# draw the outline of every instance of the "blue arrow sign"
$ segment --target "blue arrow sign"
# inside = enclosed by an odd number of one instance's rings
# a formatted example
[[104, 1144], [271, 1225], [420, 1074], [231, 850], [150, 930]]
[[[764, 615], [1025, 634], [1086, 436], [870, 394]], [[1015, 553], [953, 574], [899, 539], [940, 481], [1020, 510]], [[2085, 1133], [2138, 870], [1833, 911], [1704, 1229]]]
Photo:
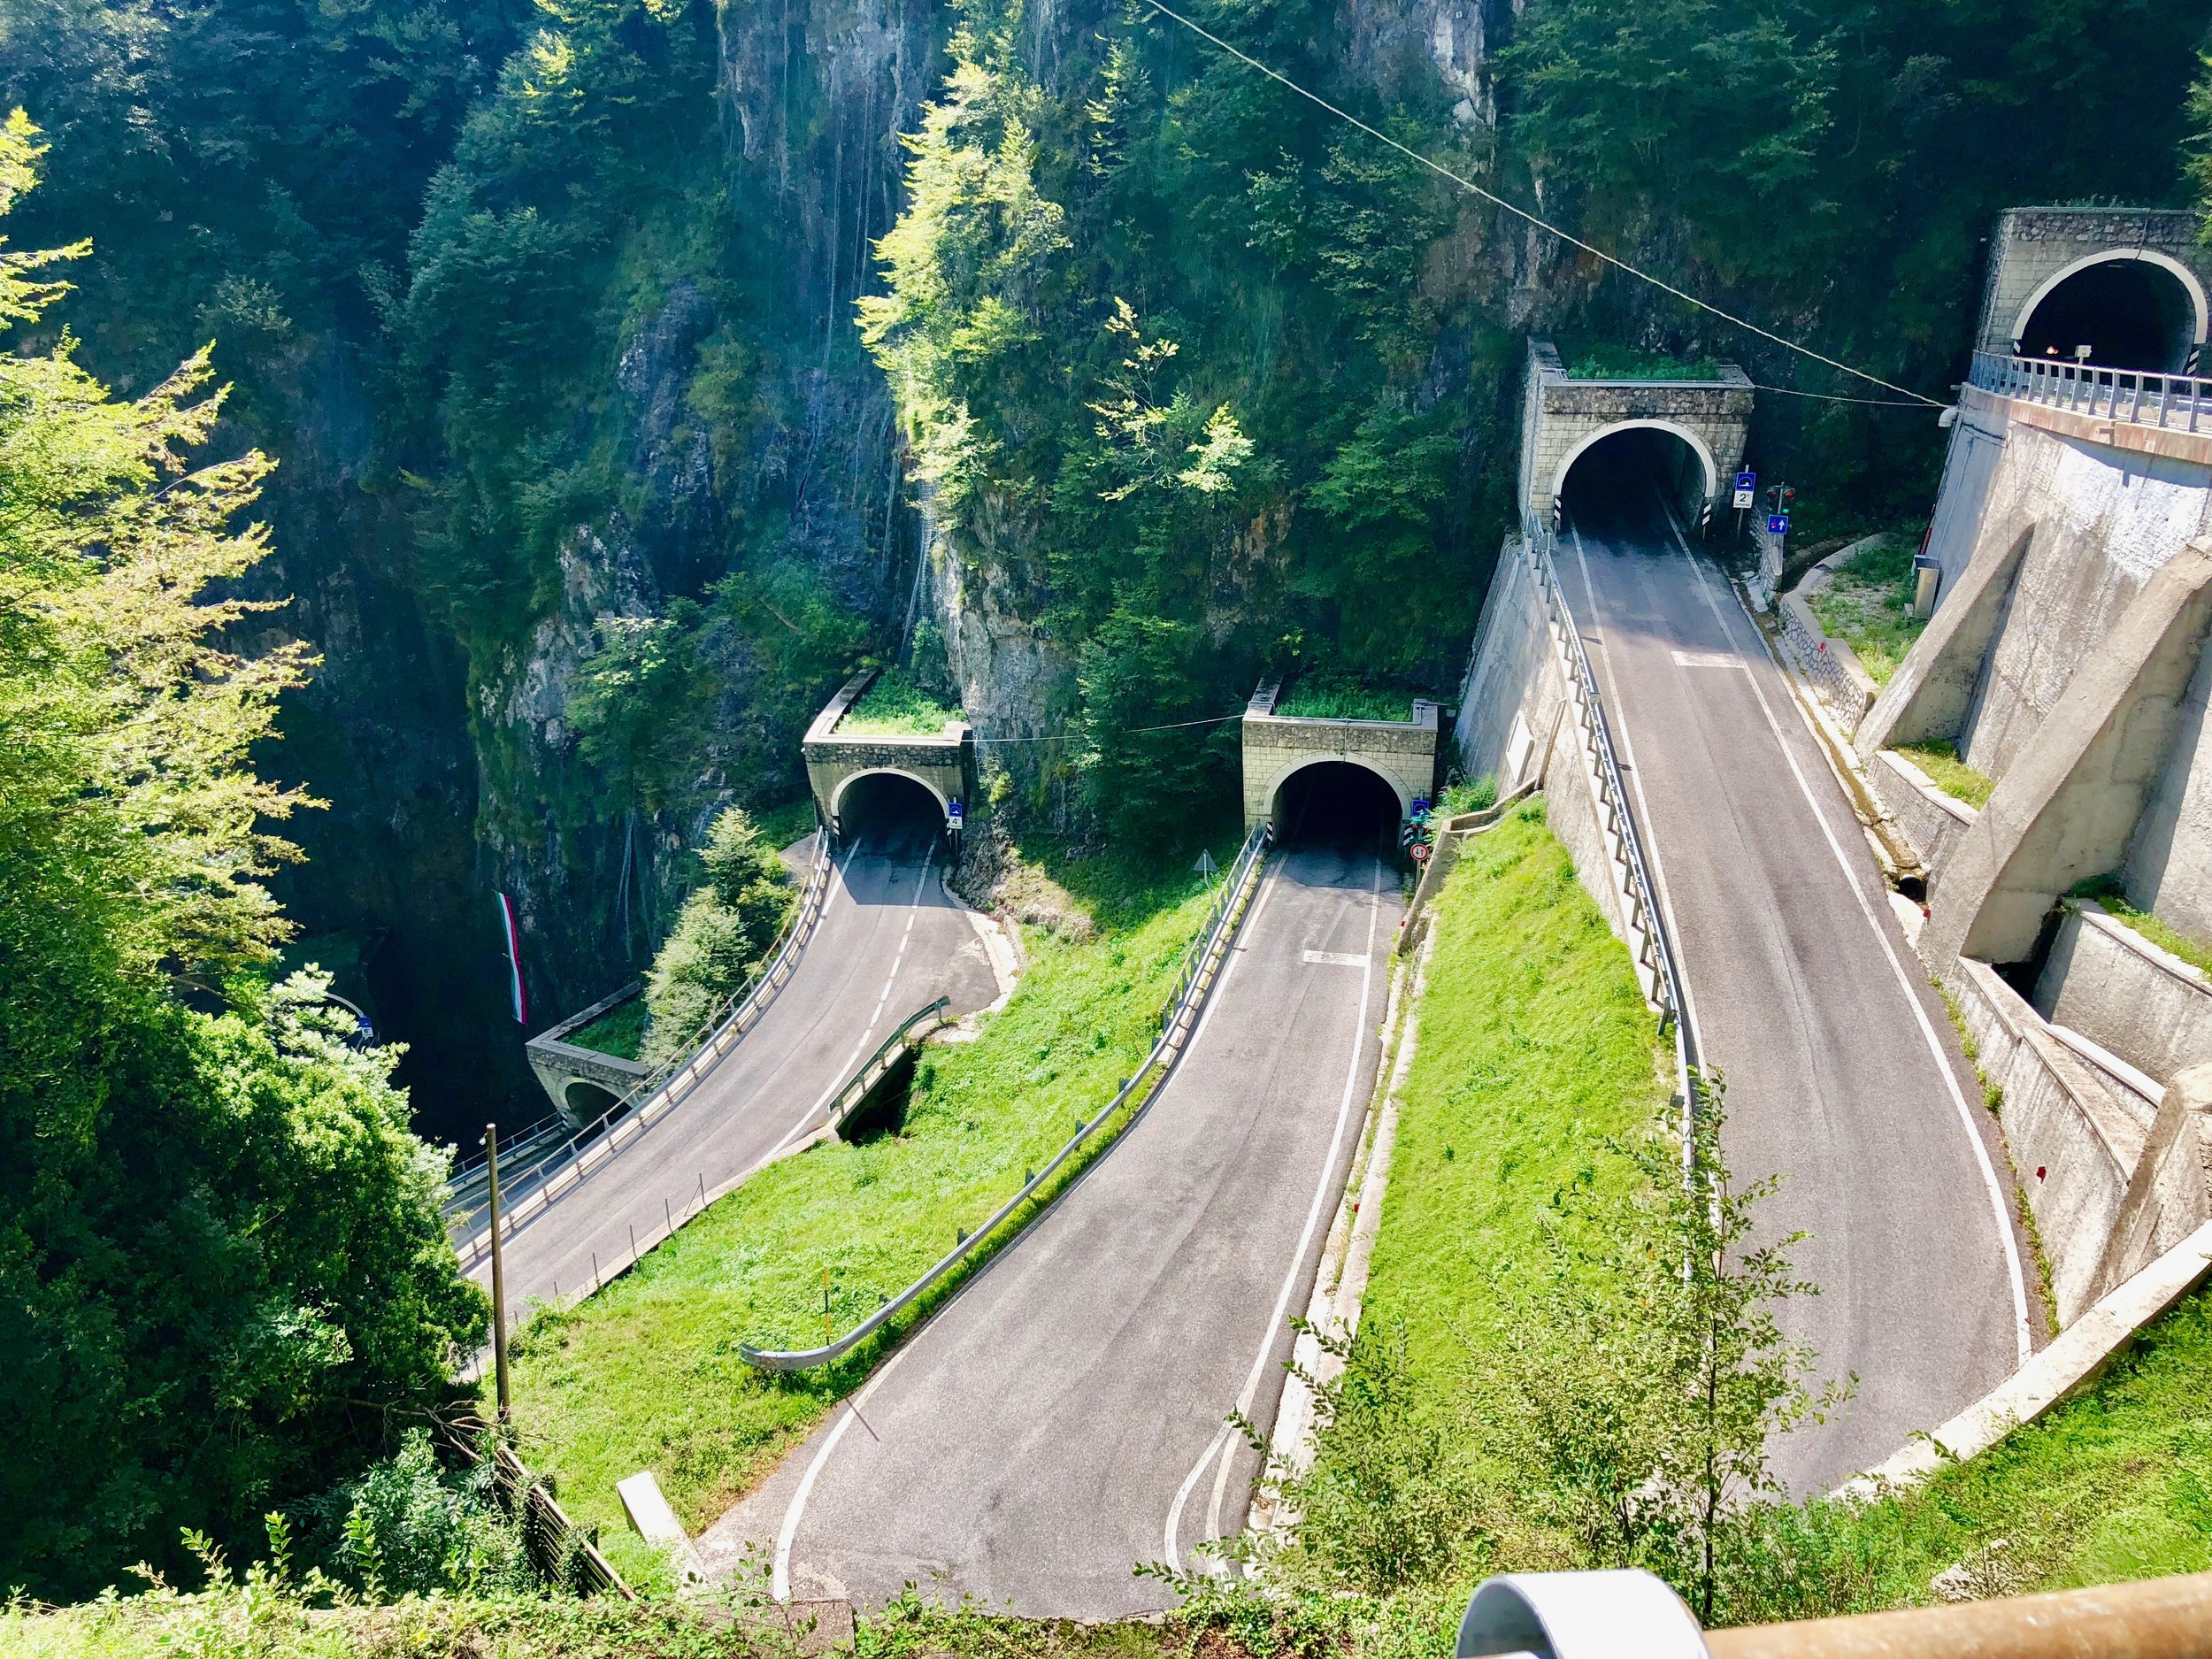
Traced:
[[1778, 535], [1786, 534], [1790, 526], [1790, 518], [1788, 514], [1773, 514], [1768, 518], [1768, 529], [1770, 534]]

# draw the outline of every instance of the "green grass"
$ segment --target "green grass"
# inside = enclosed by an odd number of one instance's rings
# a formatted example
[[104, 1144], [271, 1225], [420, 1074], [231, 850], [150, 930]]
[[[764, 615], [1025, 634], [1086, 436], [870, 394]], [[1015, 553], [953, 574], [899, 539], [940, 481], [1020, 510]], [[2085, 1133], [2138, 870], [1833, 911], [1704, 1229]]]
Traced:
[[1656, 1067], [1657, 1023], [1644, 1003], [1629, 956], [1577, 879], [1565, 850], [1543, 826], [1541, 800], [1531, 800], [1471, 842], [1436, 902], [1434, 945], [1419, 1006], [1417, 1049], [1404, 1085], [1385, 1208], [1373, 1255], [1364, 1317], [1404, 1323], [1416, 1377], [1437, 1391], [1455, 1387], [1486, 1326], [1489, 1279], [1543, 1258], [1542, 1225], [1553, 1195], [1585, 1171], [1626, 1174], [1605, 1152], [1606, 1137], [1630, 1134], [1650, 1122], [1668, 1097]]
[[2152, 914], [2136, 908], [2130, 901], [2117, 875], [2107, 875], [2082, 884], [2074, 890], [2074, 895], [2095, 900], [2111, 916], [2156, 945], [2206, 973], [2212, 974], [2212, 948], [2178, 932]]
[[881, 1347], [872, 1342], [834, 1371], [769, 1379], [742, 1363], [738, 1344], [806, 1346], [822, 1340], [823, 1271], [828, 1270], [833, 1328], [848, 1331], [952, 1247], [956, 1228], [975, 1228], [1135, 1071], [1157, 1033], [1156, 1018], [1209, 900], [1203, 884], [1176, 861], [1174, 874], [1148, 879], [1092, 864], [1055, 871], [1099, 930], [1081, 944], [1032, 930], [1025, 941], [1031, 964], [1012, 999], [973, 1042], [926, 1051], [901, 1133], [869, 1145], [826, 1144], [769, 1168], [647, 1256], [638, 1269], [574, 1308], [541, 1314], [515, 1346], [514, 1400], [524, 1457], [535, 1468], [557, 1473], [562, 1502], [580, 1521], [601, 1523], [611, 1538], [626, 1531], [614, 1482], [649, 1467], [688, 1527], [707, 1525], [864, 1377]]
[[1859, 1582], [1844, 1605], [1870, 1608], [1929, 1602], [1929, 1579], [1954, 1563], [1977, 1558], [1992, 1563], [1997, 1593], [2027, 1593], [2212, 1569], [2212, 1291], [2200, 1291], [2149, 1329], [2138, 1347], [2086, 1393], [1970, 1462], [1948, 1467], [1923, 1486], [1853, 1512], [1836, 1505], [1819, 1506], [1813, 1517], [1830, 1536], [1829, 1550]]
[[841, 736], [939, 736], [946, 724], [964, 718], [961, 710], [949, 707], [919, 687], [904, 670], [893, 666], [883, 668], [862, 696], [838, 723], [835, 732]]
[[1939, 789], [1978, 810], [1985, 805], [1995, 787], [1995, 781], [1962, 762], [1954, 743], [1940, 740], [1897, 745], [1895, 751], [1904, 756]]
[[1495, 803], [1499, 793], [1495, 774], [1486, 774], [1483, 778], [1471, 782], [1463, 780], [1447, 785], [1434, 803], [1433, 816], [1441, 820], [1487, 809]]
[[1279, 699], [1273, 713], [1282, 717], [1403, 722], [1412, 718], [1411, 695], [1404, 692], [1373, 688], [1354, 679], [1317, 674], [1299, 676]]
[[1706, 357], [1687, 360], [1614, 342], [1593, 342], [1578, 343], [1571, 349], [1562, 344], [1562, 360], [1571, 380], [1707, 380], [1719, 379], [1723, 370], [1720, 360]]
[[765, 809], [749, 810], [749, 814], [764, 841], [771, 846], [780, 849], [812, 833], [817, 827], [816, 812], [811, 796], [803, 796], [796, 801]]
[[636, 1060], [643, 1037], [648, 1010], [642, 995], [630, 998], [563, 1039], [565, 1042], [618, 1057]]
[[1832, 572], [1829, 585], [1811, 596], [1809, 603], [1824, 633], [1848, 644], [1877, 686], [1886, 684], [1926, 626], [1926, 621], [1910, 616], [1915, 584], [1912, 546], [1903, 537], [1887, 536], [1860, 550]]

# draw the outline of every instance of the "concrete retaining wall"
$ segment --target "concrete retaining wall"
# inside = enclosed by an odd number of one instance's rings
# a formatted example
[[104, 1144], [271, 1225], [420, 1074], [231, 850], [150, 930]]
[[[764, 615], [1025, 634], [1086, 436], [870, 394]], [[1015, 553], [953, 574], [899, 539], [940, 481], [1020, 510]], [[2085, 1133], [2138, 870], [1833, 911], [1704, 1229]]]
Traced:
[[1864, 769], [1865, 780], [1877, 803], [1887, 812], [1926, 871], [1931, 882], [1939, 876], [1955, 846], [1976, 820], [1976, 809], [1940, 790], [1905, 757], [1886, 749], [1877, 752]]
[[2212, 984], [2202, 972], [2160, 948], [2089, 901], [2070, 901], [2035, 988], [2035, 1004], [2049, 1019], [2080, 1032], [2153, 1079], [2165, 1082], [2187, 1067], [2212, 1061]]
[[2088, 1066], [2050, 1033], [2041, 1016], [1985, 964], [1962, 959], [1947, 979], [1976, 1047], [1984, 1077], [2003, 1091], [2000, 1116], [2010, 1156], [2040, 1233], [2061, 1324], [2070, 1323], [2097, 1299], [2105, 1251], [2143, 1143], [2143, 1133], [2110, 1096]]
[[1581, 883], [1591, 895], [1616, 936], [1628, 940], [1627, 910], [1596, 790], [1594, 755], [1589, 753], [1568, 697], [1567, 680], [1541, 595], [1519, 538], [1513, 538], [1502, 554], [1486, 604], [1466, 680], [1455, 737], [1462, 767], [1470, 777], [1495, 776], [1502, 795], [1532, 780], [1541, 780], [1548, 826], [1567, 849]]

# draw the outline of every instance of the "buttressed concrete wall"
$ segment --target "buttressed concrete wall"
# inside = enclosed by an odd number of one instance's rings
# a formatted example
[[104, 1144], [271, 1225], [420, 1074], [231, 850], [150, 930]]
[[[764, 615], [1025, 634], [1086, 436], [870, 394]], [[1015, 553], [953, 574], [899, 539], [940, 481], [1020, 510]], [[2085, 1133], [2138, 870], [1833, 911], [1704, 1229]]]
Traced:
[[1398, 797], [1401, 822], [1409, 817], [1414, 798], [1432, 799], [1437, 780], [1439, 709], [1433, 702], [1412, 700], [1412, 718], [1398, 722], [1281, 717], [1272, 713], [1280, 688], [1277, 681], [1261, 684], [1250, 700], [1242, 722], [1242, 773], [1246, 830], [1273, 820], [1282, 787], [1296, 771], [1322, 761], [1343, 761], [1363, 766], [1382, 779]]
[[2185, 695], [2198, 672], [2212, 614], [2212, 539], [2191, 541], [2156, 571], [2120, 615], [2101, 648], [2085, 657], [2027, 744], [2021, 749], [1938, 880], [1922, 950], [1939, 965], [1962, 954], [1993, 962], [2014, 962], [2032, 956], [2047, 914], [2072, 886], [2119, 867], [2166, 764]]
[[1524, 408], [1520, 492], [1526, 512], [1548, 524], [1555, 497], [1572, 461], [1593, 443], [1613, 431], [1656, 426], [1683, 439], [1697, 457], [1700, 489], [1708, 508], [1724, 503], [1745, 450], [1755, 392], [1743, 371], [1731, 364], [1713, 380], [1570, 380], [1554, 343], [1540, 335], [1529, 339]]

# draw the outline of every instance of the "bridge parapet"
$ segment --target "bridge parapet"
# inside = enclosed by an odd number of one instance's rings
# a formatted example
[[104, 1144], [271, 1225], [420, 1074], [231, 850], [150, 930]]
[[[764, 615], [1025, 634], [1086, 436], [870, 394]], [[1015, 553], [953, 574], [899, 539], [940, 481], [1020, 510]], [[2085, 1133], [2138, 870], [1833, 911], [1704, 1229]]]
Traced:
[[939, 734], [916, 735], [841, 733], [839, 728], [880, 672], [871, 668], [854, 675], [822, 709], [803, 739], [803, 753], [818, 814], [833, 835], [842, 833], [840, 817], [847, 788], [856, 780], [872, 773], [895, 773], [923, 785], [937, 800], [949, 833], [957, 837], [974, 789], [974, 745], [972, 727], [964, 719], [949, 720]]
[[1708, 512], [1722, 501], [1744, 454], [1754, 403], [1754, 387], [1740, 366], [1724, 363], [1711, 380], [1571, 378], [1553, 342], [1543, 336], [1530, 337], [1524, 405], [1521, 494], [1525, 511], [1548, 526], [1570, 467], [1589, 446], [1616, 432], [1654, 427], [1679, 437], [1695, 455], [1701, 476], [1694, 482]]
[[1439, 704], [1425, 699], [1409, 699], [1410, 717], [1402, 721], [1285, 716], [1273, 712], [1281, 695], [1281, 681], [1269, 679], [1257, 687], [1242, 718], [1242, 769], [1247, 832], [1274, 820], [1282, 787], [1296, 771], [1323, 761], [1346, 761], [1381, 776], [1398, 798], [1402, 822], [1409, 818], [1414, 798], [1432, 798], [1436, 779]]

